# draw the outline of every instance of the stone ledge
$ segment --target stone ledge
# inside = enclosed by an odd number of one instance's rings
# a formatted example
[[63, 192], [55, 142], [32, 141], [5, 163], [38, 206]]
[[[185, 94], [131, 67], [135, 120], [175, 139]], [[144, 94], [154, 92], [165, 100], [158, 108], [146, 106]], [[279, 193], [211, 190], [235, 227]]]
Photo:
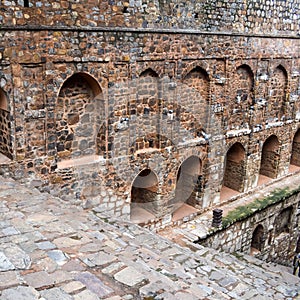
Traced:
[[83, 157], [66, 160], [59, 162], [57, 164], [58, 169], [65, 169], [67, 168], [79, 166], [91, 164], [98, 163], [102, 165], [105, 164], [105, 160], [106, 161], [102, 156], [92, 155], [88, 155], [90, 156], [85, 156]]

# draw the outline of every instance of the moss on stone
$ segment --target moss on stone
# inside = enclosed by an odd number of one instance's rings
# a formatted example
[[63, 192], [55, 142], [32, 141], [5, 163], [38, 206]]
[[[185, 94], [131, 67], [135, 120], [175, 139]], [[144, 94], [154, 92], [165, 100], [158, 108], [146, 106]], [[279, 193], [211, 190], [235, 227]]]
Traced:
[[275, 204], [300, 191], [300, 187], [291, 191], [286, 186], [286, 188], [274, 190], [270, 195], [261, 199], [257, 199], [250, 203], [237, 207], [233, 210], [228, 213], [226, 217], [223, 218], [222, 225], [222, 229], [224, 229], [236, 222], [247, 218], [252, 215], [256, 212], [264, 209], [271, 205]]

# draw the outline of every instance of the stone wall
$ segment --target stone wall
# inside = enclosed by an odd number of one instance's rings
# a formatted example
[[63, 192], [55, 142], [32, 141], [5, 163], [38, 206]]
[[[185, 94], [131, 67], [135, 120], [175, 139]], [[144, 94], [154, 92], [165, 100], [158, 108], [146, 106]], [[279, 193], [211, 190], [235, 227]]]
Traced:
[[[263, 153], [264, 145], [272, 135], [278, 139], [276, 170], [274, 177], [284, 176], [289, 172], [290, 158], [293, 151], [293, 141], [299, 127], [300, 112], [299, 97], [300, 76], [299, 41], [297, 34], [299, 27], [299, 5], [294, 1], [264, 4], [256, 2], [246, 4], [228, 1], [187, 3], [157, 1], [151, 2], [109, 2], [89, 1], [84, 7], [76, 1], [47, 2], [29, 1], [29, 8], [20, 1], [1, 1], [0, 21], [3, 25], [0, 34], [0, 38], [6, 46], [0, 49], [0, 93], [7, 96], [9, 122], [2, 125], [10, 130], [9, 154], [1, 145], [1, 153], [11, 158], [11, 162], [1, 166], [1, 172], [77, 203], [87, 206], [97, 206], [99, 210], [112, 212], [118, 216], [130, 217], [131, 191], [134, 180], [141, 171], [149, 169], [157, 175], [157, 218], [169, 218], [177, 207], [187, 201], [201, 211], [220, 204], [220, 191], [223, 187], [227, 153], [237, 143], [245, 149], [244, 165], [232, 166], [231, 174], [240, 174], [239, 186], [224, 183], [239, 191], [247, 191], [257, 185], [262, 162], [268, 159]], [[197, 180], [192, 179], [191, 197], [176, 197], [177, 173], [185, 161], [194, 156], [200, 159], [202, 180], [200, 192]], [[269, 15], [269, 11], [273, 11], [273, 19]], [[289, 15], [282, 17], [289, 10]]]
[[28, 1], [28, 6], [21, 0], [10, 1], [2, 0], [0, 4], [3, 8], [0, 14], [0, 21], [7, 26], [19, 26], [30, 25], [35, 26], [94, 27], [99, 26], [113, 28], [117, 27], [169, 29], [178, 28], [191, 30], [191, 28], [213, 32], [218, 31], [263, 34], [267, 33], [280, 34], [295, 33], [299, 32], [299, 2], [291, 0], [285, 1], [242, 1], [224, 0], [212, 2], [208, 0], [200, 1], [191, 1], [181, 2], [177, 0], [169, 1], [148, 1], [107, 1], [91, 0], [87, 3], [81, 3], [75, 0], [50, 2], [35, 0]]
[[284, 265], [292, 265], [293, 257], [295, 253], [299, 234], [298, 230], [299, 214], [299, 192], [277, 204], [273, 205], [255, 213], [246, 219], [235, 223], [229, 227], [213, 234], [200, 242], [200, 244], [208, 246], [221, 251], [231, 252], [242, 252], [251, 254], [263, 260], [275, 262]]

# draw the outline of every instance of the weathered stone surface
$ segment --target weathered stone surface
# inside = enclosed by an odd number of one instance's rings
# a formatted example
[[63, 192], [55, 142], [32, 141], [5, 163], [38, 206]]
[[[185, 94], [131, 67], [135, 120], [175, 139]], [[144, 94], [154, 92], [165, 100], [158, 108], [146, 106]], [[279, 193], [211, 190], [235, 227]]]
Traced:
[[[9, 185], [4, 184], [7, 179], [1, 178], [0, 192], [1, 204], [3, 198], [10, 211], [20, 211], [22, 214], [16, 214], [14, 219], [6, 218], [5, 214], [0, 214], [0, 225], [7, 227], [29, 220], [26, 233], [1, 237], [1, 249], [15, 255], [14, 260], [19, 262], [25, 257], [30, 257], [31, 263], [26, 270], [9, 270], [0, 272], [0, 299], [7, 299], [75, 299], [80, 300], [95, 299], [138, 299], [142, 297], [158, 297], [166, 299], [222, 299], [226, 298], [239, 299], [267, 298], [272, 299], [296, 299], [300, 293], [299, 278], [291, 274], [292, 269], [263, 262], [241, 253], [233, 255], [200, 246], [195, 253], [186, 247], [182, 247], [147, 230], [126, 221], [117, 220], [112, 217], [97, 216], [91, 210], [86, 210], [55, 197], [49, 196], [45, 199], [37, 190], [28, 191], [25, 187], [9, 181]], [[55, 225], [47, 218], [43, 221], [44, 211], [56, 212]], [[86, 265], [82, 260], [88, 257], [101, 264]], [[188, 226], [204, 225], [207, 219], [203, 218]], [[8, 189], [12, 197], [7, 199], [1, 191]], [[68, 242], [72, 239], [84, 240], [85, 244]], [[62, 242], [55, 245], [53, 241], [63, 237]], [[61, 227], [69, 229], [61, 232], [56, 230]], [[92, 247], [90, 243], [95, 243], [97, 247]], [[29, 245], [41, 245], [35, 248]], [[49, 253], [55, 254], [50, 259]], [[40, 221], [30, 223], [34, 219]], [[57, 249], [49, 249], [54, 245]], [[39, 244], [46, 241], [50, 243]], [[69, 258], [65, 263], [65, 257]], [[184, 233], [183, 228], [180, 233]]]
[[78, 281], [72, 281], [66, 284], [67, 285], [62, 286], [62, 288], [66, 293], [70, 294], [74, 294], [76, 292], [83, 291], [81, 290], [85, 289], [85, 285], [82, 283]]
[[5, 255], [3, 252], [0, 252], [0, 270], [2, 271], [6, 271], [15, 269], [14, 265], [13, 265]]
[[74, 300], [99, 300], [102, 299], [98, 297], [97, 294], [94, 293], [88, 290], [85, 290], [79, 293], [74, 296]]
[[64, 300], [71, 300], [74, 298], [68, 294], [61, 289], [59, 288], [51, 288], [53, 289], [48, 289], [40, 292], [42, 296], [43, 297], [48, 300], [55, 300], [59, 299]]
[[37, 289], [52, 286], [55, 282], [55, 278], [52, 278], [48, 273], [44, 271], [40, 271], [40, 272], [29, 273], [29, 274], [23, 276], [26, 283], [31, 286]]
[[17, 299], [28, 300], [32, 300], [39, 299], [40, 297], [40, 295], [34, 288], [30, 287], [25, 287], [19, 286], [19, 287], [3, 290], [1, 296], [1, 300], [13, 300]]
[[37, 247], [42, 250], [50, 250], [56, 248], [56, 246], [50, 242], [48, 241], [44, 241], [42, 242], [36, 243]]
[[[0, 249], [3, 248], [4, 248], [4, 253], [5, 255], [14, 266], [17, 269], [25, 269], [29, 268], [31, 264], [31, 260], [28, 254], [25, 252], [19, 247], [11, 243], [6, 243], [8, 244], [4, 244], [0, 245]], [[5, 258], [4, 261], [5, 263]]]
[[128, 267], [124, 269], [115, 274], [114, 277], [116, 280], [131, 287], [136, 285], [140, 283], [146, 279], [144, 275], [139, 272], [135, 269], [131, 267]]
[[0, 274], [0, 290], [8, 289], [10, 287], [19, 285], [21, 283], [21, 279], [18, 275], [18, 272], [16, 271], [5, 271], [5, 273], [3, 269]]
[[112, 255], [106, 253], [102, 251], [100, 251], [94, 254], [91, 254], [85, 257], [83, 257], [83, 260], [87, 265], [92, 266], [102, 266], [112, 262], [116, 260], [116, 258]]
[[2, 233], [5, 235], [15, 235], [21, 233], [13, 227], [8, 227], [3, 229], [2, 228]]
[[64, 265], [68, 260], [68, 258], [66, 254], [60, 250], [51, 250], [53, 251], [48, 251], [47, 254], [50, 258], [54, 260], [58, 265]]
[[99, 278], [92, 274], [88, 272], [83, 272], [76, 276], [76, 281], [77, 280], [84, 284], [87, 288], [89, 290], [98, 296], [101, 297], [107, 296], [113, 292], [113, 290], [109, 287], [104, 284]]

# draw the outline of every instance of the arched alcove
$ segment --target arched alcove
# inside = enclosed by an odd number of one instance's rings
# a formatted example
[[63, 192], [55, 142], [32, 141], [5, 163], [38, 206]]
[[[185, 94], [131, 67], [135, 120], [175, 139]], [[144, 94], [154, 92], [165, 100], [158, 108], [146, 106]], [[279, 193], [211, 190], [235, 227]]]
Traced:
[[158, 179], [155, 173], [150, 169], [144, 169], [136, 176], [132, 184], [131, 191], [131, 221], [138, 223], [142, 223], [147, 221], [155, 217], [155, 209], [157, 205], [158, 183]]
[[284, 209], [283, 209], [275, 220], [275, 235], [277, 236], [281, 234], [282, 233], [288, 233], [290, 232], [291, 220], [293, 209], [292, 207], [288, 207]]
[[228, 104], [229, 110], [229, 123], [228, 125], [229, 129], [238, 129], [245, 128], [249, 127], [250, 116], [249, 111], [250, 106], [252, 102], [254, 83], [254, 77], [253, 73], [251, 69], [248, 65], [240, 65], [236, 70], [236, 71], [233, 75], [233, 79], [231, 82], [233, 94], [233, 97]]
[[254, 253], [258, 251], [262, 251], [264, 242], [264, 229], [262, 225], [260, 223], [255, 229], [253, 232], [252, 236], [251, 245], [251, 252]]
[[181, 84], [178, 85], [177, 90], [180, 91], [180, 101], [177, 105], [176, 112], [176, 119], [180, 121], [180, 134], [179, 138], [183, 141], [187, 138], [196, 138], [201, 136], [202, 127], [202, 123], [206, 122], [208, 114], [210, 95], [210, 81], [208, 73], [204, 69], [198, 66], [188, 72], [184, 77]]
[[137, 150], [147, 148], [149, 144], [148, 145], [148, 140], [144, 141], [144, 137], [145, 137], [151, 133], [159, 132], [158, 125], [159, 121], [159, 98], [160, 80], [158, 75], [153, 69], [149, 68], [142, 72], [136, 80], [136, 94], [134, 99], [130, 101], [130, 109], [129, 109], [131, 116], [136, 115], [131, 118], [130, 127], [130, 144], [136, 142], [133, 148]]
[[56, 110], [57, 151], [59, 160], [63, 160], [73, 158], [77, 158], [89, 155], [93, 155], [97, 153], [96, 145], [97, 135], [101, 125], [104, 121], [104, 104], [102, 100], [102, 94], [101, 89], [97, 81], [89, 75], [84, 73], [76, 73], [67, 79], [62, 86], [59, 93], [57, 101]]
[[185, 160], [180, 166], [177, 173], [177, 177], [175, 194], [175, 198], [173, 202], [178, 209], [181, 205], [185, 203], [192, 206], [196, 206], [201, 198], [202, 186], [203, 185], [202, 178], [202, 164], [200, 159], [196, 156], [191, 156]]
[[276, 67], [270, 79], [270, 85], [268, 105], [271, 109], [267, 110], [267, 119], [270, 121], [274, 121], [281, 120], [282, 117], [285, 116], [286, 110], [285, 106], [286, 98], [286, 93], [288, 81], [287, 73], [284, 67], [280, 65]]
[[273, 135], [272, 135], [264, 142], [261, 155], [261, 161], [259, 174], [270, 178], [276, 178], [278, 173], [278, 169], [280, 157], [279, 152], [279, 142], [277, 136]]
[[292, 145], [292, 150], [290, 164], [295, 166], [300, 167], [300, 130], [299, 128], [294, 137]]
[[[191, 99], [191, 101], [197, 101], [204, 100], [208, 101], [209, 99], [209, 77], [206, 71], [202, 68], [198, 66], [193, 69], [185, 76], [182, 83], [193, 90], [187, 89], [183, 89], [183, 93], [185, 91], [191, 95], [186, 95], [186, 97], [183, 96], [182, 98]], [[195, 94], [192, 94], [194, 90]]]
[[234, 143], [227, 152], [226, 156], [225, 165], [225, 169], [223, 183], [224, 186], [239, 192], [243, 192], [244, 187], [245, 173], [245, 157], [246, 159], [245, 150], [241, 143]]
[[159, 76], [155, 71], [150, 68], [142, 72], [137, 80], [137, 90], [136, 113], [140, 115], [146, 116], [157, 111], [158, 107], [159, 82]]

